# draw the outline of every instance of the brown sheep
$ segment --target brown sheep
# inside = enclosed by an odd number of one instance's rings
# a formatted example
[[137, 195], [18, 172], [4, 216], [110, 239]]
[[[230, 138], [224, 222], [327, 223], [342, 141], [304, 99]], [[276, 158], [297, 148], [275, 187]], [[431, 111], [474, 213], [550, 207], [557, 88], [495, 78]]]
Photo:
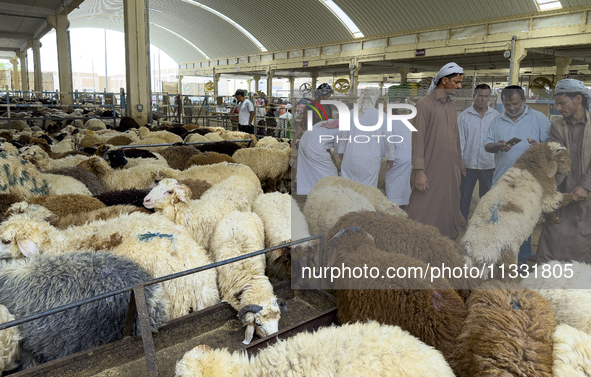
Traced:
[[208, 189], [212, 187], [212, 186], [209, 182], [197, 179], [187, 179], [185, 180], [179, 180], [178, 183], [186, 185], [190, 190], [191, 194], [190, 198], [193, 200], [201, 199], [200, 198]]
[[106, 220], [112, 218], [118, 217], [122, 214], [137, 212], [142, 212], [150, 214], [153, 213], [145, 209], [131, 205], [115, 205], [117, 206], [112, 206], [84, 212], [75, 213], [62, 217], [55, 215], [50, 216], [47, 220], [49, 223], [57, 228], [64, 229], [70, 226], [81, 226], [88, 222], [100, 220]]
[[11, 205], [13, 204], [21, 201], [19, 195], [13, 194], [0, 193], [0, 222], [4, 221], [5, 218], [5, 214]]
[[113, 137], [106, 141], [106, 144], [115, 145], [115, 146], [128, 145], [132, 143], [133, 141], [130, 137], [123, 135], [119, 135], [114, 137]]
[[[423, 272], [428, 268], [426, 263], [403, 254], [385, 252], [376, 248], [373, 241], [362, 230], [348, 230], [327, 243], [326, 254], [333, 257], [336, 266], [344, 265], [352, 269], [356, 267], [379, 267], [381, 276], [368, 279], [351, 279], [344, 282], [348, 289], [336, 289], [338, 319], [340, 324], [359, 321], [375, 320], [383, 324], [395, 325], [400, 327], [427, 344], [441, 351], [447, 360], [454, 347], [455, 338], [459, 334], [467, 314], [463, 301], [445, 279], [439, 278], [433, 282], [420, 278], [415, 279], [409, 276], [389, 278], [386, 274], [386, 267], [404, 268], [405, 272], [412, 268], [420, 268]], [[330, 233], [337, 231], [334, 227]]]
[[200, 153], [200, 152], [191, 146], [170, 146], [160, 152], [160, 153], [166, 160], [170, 168], [178, 170], [183, 170], [185, 167], [189, 159], [193, 156]]
[[86, 195], [74, 194], [67, 194], [65, 195], [57, 195], [36, 197], [28, 199], [27, 202], [33, 204], [37, 204], [45, 207], [58, 216], [61, 217], [82, 212], [87, 212], [106, 207], [100, 200]]
[[236, 163], [236, 161], [231, 157], [225, 154], [218, 153], [214, 152], [205, 152], [201, 154], [194, 155], [188, 160], [184, 168], [184, 171], [194, 165], [208, 165], [215, 164], [221, 162]]
[[553, 347], [552, 336], [556, 327], [556, 321], [549, 302], [536, 292], [525, 289], [518, 289], [498, 281], [488, 281], [482, 285], [482, 289], [474, 290], [467, 302], [468, 314], [456, 342], [450, 365], [458, 377], [493, 376], [528, 376], [551, 377], [553, 361], [552, 351]]

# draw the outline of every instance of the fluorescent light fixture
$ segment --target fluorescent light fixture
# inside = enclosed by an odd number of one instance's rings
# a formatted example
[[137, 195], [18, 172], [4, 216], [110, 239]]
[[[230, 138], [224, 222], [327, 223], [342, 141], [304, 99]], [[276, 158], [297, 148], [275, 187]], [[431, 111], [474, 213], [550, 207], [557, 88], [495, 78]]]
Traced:
[[345, 12], [332, 0], [320, 0], [343, 24], [350, 32], [354, 38], [360, 38], [364, 37], [363, 33], [360, 30]]
[[259, 41], [250, 33], [248, 31], [233, 20], [221, 13], [214, 9], [192, 0], [181, 0], [189, 4], [197, 6], [202, 8], [220, 17], [238, 29], [245, 35], [254, 43], [258, 46], [261, 51], [266, 52], [267, 50], [260, 41]]
[[154, 12], [164, 13], [160, 10], [159, 10], [152, 8], [147, 8], [151, 11], [156, 11]]
[[562, 7], [560, 0], [535, 0], [537, 6], [539, 11], [542, 11], [554, 9], [561, 9]]

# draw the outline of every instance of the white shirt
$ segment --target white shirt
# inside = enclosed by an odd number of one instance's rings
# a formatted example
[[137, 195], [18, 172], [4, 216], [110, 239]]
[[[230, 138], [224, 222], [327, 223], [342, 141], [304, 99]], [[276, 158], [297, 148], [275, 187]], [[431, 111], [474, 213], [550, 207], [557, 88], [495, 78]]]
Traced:
[[245, 99], [244, 101], [240, 103], [239, 108], [239, 125], [249, 125], [250, 113], [252, 111], [254, 111], [254, 107], [252, 103], [249, 99]]
[[334, 147], [337, 136], [339, 132], [339, 128], [329, 129], [322, 127], [317, 123], [312, 129], [303, 133], [299, 144], [297, 166], [297, 195], [307, 195], [319, 179], [328, 176], [338, 176], [338, 172], [336, 167], [332, 160], [329, 150]]
[[458, 122], [462, 156], [465, 167], [469, 169], [486, 170], [495, 168], [494, 154], [486, 152], [484, 148], [484, 141], [487, 137], [489, 126], [493, 119], [499, 115], [498, 111], [490, 107], [486, 111], [482, 119], [473, 105], [461, 113]]

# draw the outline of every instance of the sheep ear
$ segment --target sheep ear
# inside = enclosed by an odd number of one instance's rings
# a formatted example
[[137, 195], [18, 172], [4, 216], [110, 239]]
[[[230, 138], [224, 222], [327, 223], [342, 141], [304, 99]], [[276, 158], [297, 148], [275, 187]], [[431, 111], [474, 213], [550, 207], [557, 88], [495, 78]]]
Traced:
[[149, 186], [150, 189], [152, 189], [157, 186], [156, 182], [152, 182]]
[[557, 171], [558, 166], [556, 161], [555, 160], [551, 160], [548, 164], [548, 173], [547, 171], [548, 178], [553, 178], [555, 175]]
[[26, 239], [28, 240], [22, 240], [17, 242], [19, 249], [24, 256], [26, 257], [30, 257], [33, 255], [38, 255], [39, 251], [36, 245], [33, 241]]
[[243, 342], [245, 344], [250, 344], [250, 343], [252, 340], [254, 333], [255, 328], [254, 324], [249, 324], [246, 329], [245, 334], [245, 338]]

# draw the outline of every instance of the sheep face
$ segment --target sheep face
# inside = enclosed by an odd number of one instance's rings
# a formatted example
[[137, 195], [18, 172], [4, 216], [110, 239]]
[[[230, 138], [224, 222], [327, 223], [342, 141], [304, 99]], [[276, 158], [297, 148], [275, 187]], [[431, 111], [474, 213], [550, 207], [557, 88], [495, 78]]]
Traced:
[[24, 257], [29, 257], [40, 253], [38, 246], [49, 240], [48, 229], [49, 225], [47, 223], [24, 218], [20, 217], [14, 218], [4, 222], [0, 228], [0, 259], [16, 259]]
[[23, 215], [22, 217], [36, 220], [45, 221], [51, 219], [54, 215], [51, 211], [44, 207], [40, 205], [34, 204], [30, 204], [24, 201], [23, 202], [13, 203], [8, 209], [4, 215], [6, 219], [14, 215]]
[[568, 175], [570, 171], [571, 165], [571, 161], [568, 155], [568, 153], [566, 149], [561, 149], [555, 157], [554, 160], [557, 164], [557, 172], [560, 174], [564, 175]]
[[274, 298], [270, 304], [264, 306], [252, 305], [247, 305], [240, 311], [239, 315], [243, 323], [247, 325], [245, 336], [244, 344], [249, 344], [253, 337], [255, 330], [259, 337], [264, 338], [270, 335], [278, 332], [278, 324], [280, 317], [280, 306], [286, 310], [286, 306], [285, 301]]
[[160, 209], [170, 205], [176, 204], [180, 202], [188, 203], [188, 199], [191, 198], [192, 193], [188, 186], [178, 183], [175, 179], [165, 178], [160, 181], [150, 192], [145, 198], [143, 203], [146, 208], [153, 208]]

